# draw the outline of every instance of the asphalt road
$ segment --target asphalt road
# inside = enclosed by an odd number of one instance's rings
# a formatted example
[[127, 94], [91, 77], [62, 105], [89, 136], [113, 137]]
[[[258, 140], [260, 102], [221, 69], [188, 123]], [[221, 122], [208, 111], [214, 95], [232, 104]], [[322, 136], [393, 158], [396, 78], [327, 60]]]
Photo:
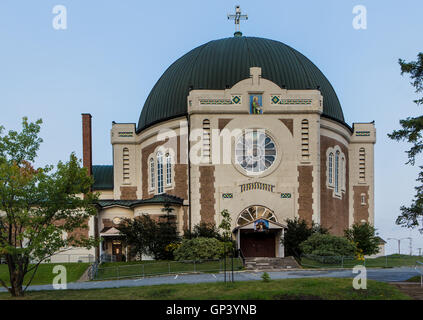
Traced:
[[[224, 281], [224, 274], [185, 274], [179, 275], [161, 276], [144, 278], [120, 280], [80, 282], [67, 283], [67, 289], [91, 289], [110, 288], [129, 287], [146, 286], [162, 284], [195, 283], [220, 282]], [[318, 278], [323, 277], [346, 278], [353, 278], [357, 274], [353, 274], [351, 269], [346, 270], [297, 270], [274, 272], [268, 272], [272, 279], [305, 278]], [[418, 274], [413, 268], [408, 267], [379, 269], [367, 269], [367, 279], [376, 280], [386, 282], [391, 282], [404, 281]], [[235, 281], [244, 281], [261, 280], [262, 272], [236, 272], [234, 276]], [[36, 285], [28, 287], [28, 291], [54, 290], [53, 285]], [[0, 288], [0, 292], [5, 292], [5, 288]]]

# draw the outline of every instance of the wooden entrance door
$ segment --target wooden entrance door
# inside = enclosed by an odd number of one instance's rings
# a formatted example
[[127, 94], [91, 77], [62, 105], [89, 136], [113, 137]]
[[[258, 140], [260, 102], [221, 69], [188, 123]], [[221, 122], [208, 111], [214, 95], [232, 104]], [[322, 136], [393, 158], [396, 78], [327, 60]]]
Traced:
[[276, 255], [275, 248], [276, 250], [275, 241], [275, 233], [271, 232], [252, 232], [245, 230], [241, 230], [240, 240], [241, 244], [241, 249], [245, 257], [275, 257]]
[[119, 262], [123, 261], [122, 260], [122, 242], [119, 240], [113, 240], [112, 245], [112, 256], [113, 254], [116, 258], [116, 261]]

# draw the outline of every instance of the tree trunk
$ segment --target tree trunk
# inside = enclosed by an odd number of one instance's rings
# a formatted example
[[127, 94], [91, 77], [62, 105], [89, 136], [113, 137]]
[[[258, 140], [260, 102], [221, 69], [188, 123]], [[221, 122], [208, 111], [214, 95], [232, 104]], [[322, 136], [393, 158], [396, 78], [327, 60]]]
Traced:
[[10, 293], [11, 291], [12, 296], [16, 297], [20, 297], [24, 296], [23, 285], [23, 276], [24, 275], [20, 274], [19, 269], [16, 269], [12, 276], [10, 280], [11, 284]]
[[9, 270], [10, 282], [11, 287], [9, 289], [10, 294], [15, 297], [20, 297], [24, 296], [23, 286], [24, 276], [25, 275], [22, 266], [16, 260], [13, 256], [7, 254], [6, 259], [8, 263]]

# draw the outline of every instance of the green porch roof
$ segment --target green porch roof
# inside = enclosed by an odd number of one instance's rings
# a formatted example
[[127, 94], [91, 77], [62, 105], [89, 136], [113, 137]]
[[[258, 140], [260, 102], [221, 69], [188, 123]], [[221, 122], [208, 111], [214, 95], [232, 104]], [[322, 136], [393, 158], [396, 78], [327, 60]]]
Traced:
[[139, 200], [98, 200], [97, 204], [102, 208], [113, 206], [117, 205], [130, 208], [140, 205], [149, 204], [163, 204], [167, 203], [175, 205], [183, 205], [184, 200], [178, 197], [167, 194], [159, 194], [161, 195], [156, 195], [151, 198], [147, 199]]

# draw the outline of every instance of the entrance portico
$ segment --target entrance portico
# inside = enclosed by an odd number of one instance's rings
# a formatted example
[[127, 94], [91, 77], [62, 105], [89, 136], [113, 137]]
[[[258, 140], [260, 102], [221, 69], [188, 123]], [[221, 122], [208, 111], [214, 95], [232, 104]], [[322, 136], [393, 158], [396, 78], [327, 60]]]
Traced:
[[100, 234], [102, 240], [100, 247], [100, 261], [110, 261], [117, 262], [126, 261], [128, 256], [128, 248], [124, 243], [123, 238], [118, 229], [114, 227], [110, 227], [108, 228], [104, 228]]
[[264, 218], [260, 218], [240, 226], [236, 227], [233, 231], [236, 237], [237, 244], [237, 248], [242, 250], [242, 254], [246, 257], [284, 257], [284, 247], [281, 242], [284, 235], [284, 231], [285, 227], [281, 224]]

